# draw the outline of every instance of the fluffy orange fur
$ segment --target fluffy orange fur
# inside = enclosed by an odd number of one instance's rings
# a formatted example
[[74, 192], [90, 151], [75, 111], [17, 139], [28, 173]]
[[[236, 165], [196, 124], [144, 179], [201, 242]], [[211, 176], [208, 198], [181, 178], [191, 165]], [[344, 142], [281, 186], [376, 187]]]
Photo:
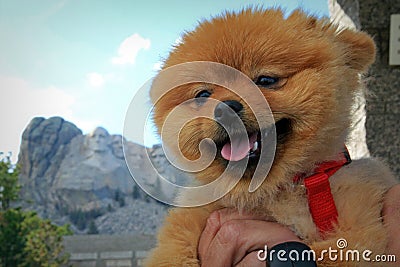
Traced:
[[[311, 174], [317, 163], [335, 159], [343, 148], [350, 124], [350, 113], [355, 94], [360, 86], [360, 76], [374, 60], [375, 48], [373, 40], [365, 33], [346, 29], [340, 30], [326, 20], [314, 18], [296, 10], [286, 18], [280, 10], [273, 9], [249, 8], [236, 13], [227, 13], [202, 22], [191, 32], [186, 33], [164, 62], [164, 68], [187, 62], [198, 61], [210, 61], [225, 64], [243, 72], [252, 80], [261, 75], [274, 75], [286, 79], [282, 87], [276, 90], [260, 89], [270, 105], [276, 122], [283, 118], [290, 120], [290, 133], [284, 142], [278, 142], [273, 165], [261, 187], [253, 193], [247, 192], [253, 170], [246, 171], [237, 186], [220, 200], [206, 206], [195, 208], [177, 208], [171, 210], [159, 234], [157, 246], [147, 259], [147, 266], [199, 266], [197, 247], [200, 236], [210, 212], [223, 207], [229, 207], [263, 215], [266, 220], [273, 220], [289, 227], [317, 252], [329, 247], [336, 248], [337, 238], [346, 238], [351, 249], [370, 250], [377, 254], [386, 252], [386, 233], [381, 216], [384, 192], [397, 182], [385, 165], [373, 159], [357, 160], [342, 168], [330, 178], [332, 190], [339, 215], [338, 222], [334, 230], [323, 239], [318, 233], [309, 211], [304, 187], [293, 185], [293, 176], [298, 173]], [[215, 138], [219, 133], [215, 121], [204, 118], [198, 118], [185, 125], [178, 135], [183, 155], [192, 160], [199, 157], [198, 145], [203, 138]], [[187, 100], [194, 98], [200, 85], [195, 83], [178, 87], [165, 95], [155, 104], [154, 121], [160, 129], [172, 108]], [[212, 93], [211, 97], [221, 101], [234, 99], [244, 105], [243, 119], [249, 128], [255, 127], [254, 117], [240, 97], [222, 87], [208, 85]], [[217, 158], [208, 168], [195, 175], [200, 182], [207, 183], [219, 177], [226, 166]], [[352, 266], [349, 262], [320, 261], [319, 266]], [[153, 102], [160, 93], [155, 85], [151, 91]]]

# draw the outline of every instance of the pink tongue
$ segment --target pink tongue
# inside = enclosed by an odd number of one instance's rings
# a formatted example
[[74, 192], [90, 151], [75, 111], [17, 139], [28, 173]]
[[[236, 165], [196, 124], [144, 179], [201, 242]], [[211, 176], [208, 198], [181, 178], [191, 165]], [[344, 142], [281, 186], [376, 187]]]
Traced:
[[224, 159], [231, 161], [237, 161], [241, 160], [247, 156], [250, 150], [254, 147], [254, 143], [256, 142], [257, 138], [257, 133], [255, 133], [248, 138], [247, 136], [240, 137], [236, 137], [232, 138], [231, 142], [226, 143], [223, 147], [221, 151], [221, 154]]

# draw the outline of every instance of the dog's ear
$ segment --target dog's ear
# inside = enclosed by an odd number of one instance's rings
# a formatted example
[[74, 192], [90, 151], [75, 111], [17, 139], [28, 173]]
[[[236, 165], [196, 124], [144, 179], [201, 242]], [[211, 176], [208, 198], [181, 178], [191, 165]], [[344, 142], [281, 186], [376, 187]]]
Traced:
[[348, 29], [344, 29], [337, 34], [337, 38], [341, 43], [345, 45], [345, 51], [346, 63], [350, 65], [354, 69], [358, 71], [362, 72], [366, 71], [369, 66], [375, 61], [375, 44], [371, 37], [367, 34], [363, 32], [358, 32]]

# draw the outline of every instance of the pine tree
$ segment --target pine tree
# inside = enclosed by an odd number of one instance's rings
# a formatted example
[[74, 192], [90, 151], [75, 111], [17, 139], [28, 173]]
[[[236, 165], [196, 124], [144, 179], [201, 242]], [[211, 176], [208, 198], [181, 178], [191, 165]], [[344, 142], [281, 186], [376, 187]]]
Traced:
[[68, 235], [73, 233], [69, 230], [69, 225], [63, 226], [58, 226], [51, 223], [50, 220], [42, 220], [35, 212], [29, 211], [22, 211], [20, 207], [15, 208], [11, 208], [11, 202], [17, 200], [19, 189], [18, 181], [19, 167], [15, 168], [11, 163], [10, 156], [0, 159], [0, 185], [1, 191], [0, 202], [1, 206], [0, 213], [0, 266], [5, 267], [13, 267], [17, 266], [24, 267], [38, 266], [49, 267], [54, 267], [66, 264], [69, 256], [63, 252], [64, 249], [62, 241], [64, 235]]
[[98, 234], [99, 232], [95, 223], [93, 219], [89, 224], [89, 228], [87, 234]]
[[[0, 210], [7, 210], [10, 206], [10, 202], [17, 200], [20, 187], [18, 183], [19, 168], [12, 165], [10, 158], [11, 155], [0, 158]], [[0, 156], [4, 153], [0, 152]]]

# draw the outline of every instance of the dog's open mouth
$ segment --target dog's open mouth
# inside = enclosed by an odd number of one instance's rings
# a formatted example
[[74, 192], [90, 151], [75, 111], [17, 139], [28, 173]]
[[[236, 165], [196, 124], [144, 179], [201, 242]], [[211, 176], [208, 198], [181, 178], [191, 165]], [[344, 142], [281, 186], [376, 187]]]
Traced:
[[[261, 151], [261, 131], [253, 131], [246, 134], [248, 135], [232, 135], [231, 139], [227, 138], [222, 142], [219, 142], [219, 148], [222, 158], [228, 161], [238, 161], [242, 160], [247, 157], [248, 157], [250, 161], [256, 161], [259, 159]], [[291, 119], [283, 118], [275, 123], [276, 134], [276, 138], [278, 143], [284, 143], [291, 131]]]
[[232, 161], [239, 161], [245, 158], [246, 156], [251, 157], [255, 157], [259, 156], [260, 150], [260, 132], [256, 132], [245, 136], [232, 136], [231, 140], [226, 142], [221, 149], [221, 155], [225, 160]]

